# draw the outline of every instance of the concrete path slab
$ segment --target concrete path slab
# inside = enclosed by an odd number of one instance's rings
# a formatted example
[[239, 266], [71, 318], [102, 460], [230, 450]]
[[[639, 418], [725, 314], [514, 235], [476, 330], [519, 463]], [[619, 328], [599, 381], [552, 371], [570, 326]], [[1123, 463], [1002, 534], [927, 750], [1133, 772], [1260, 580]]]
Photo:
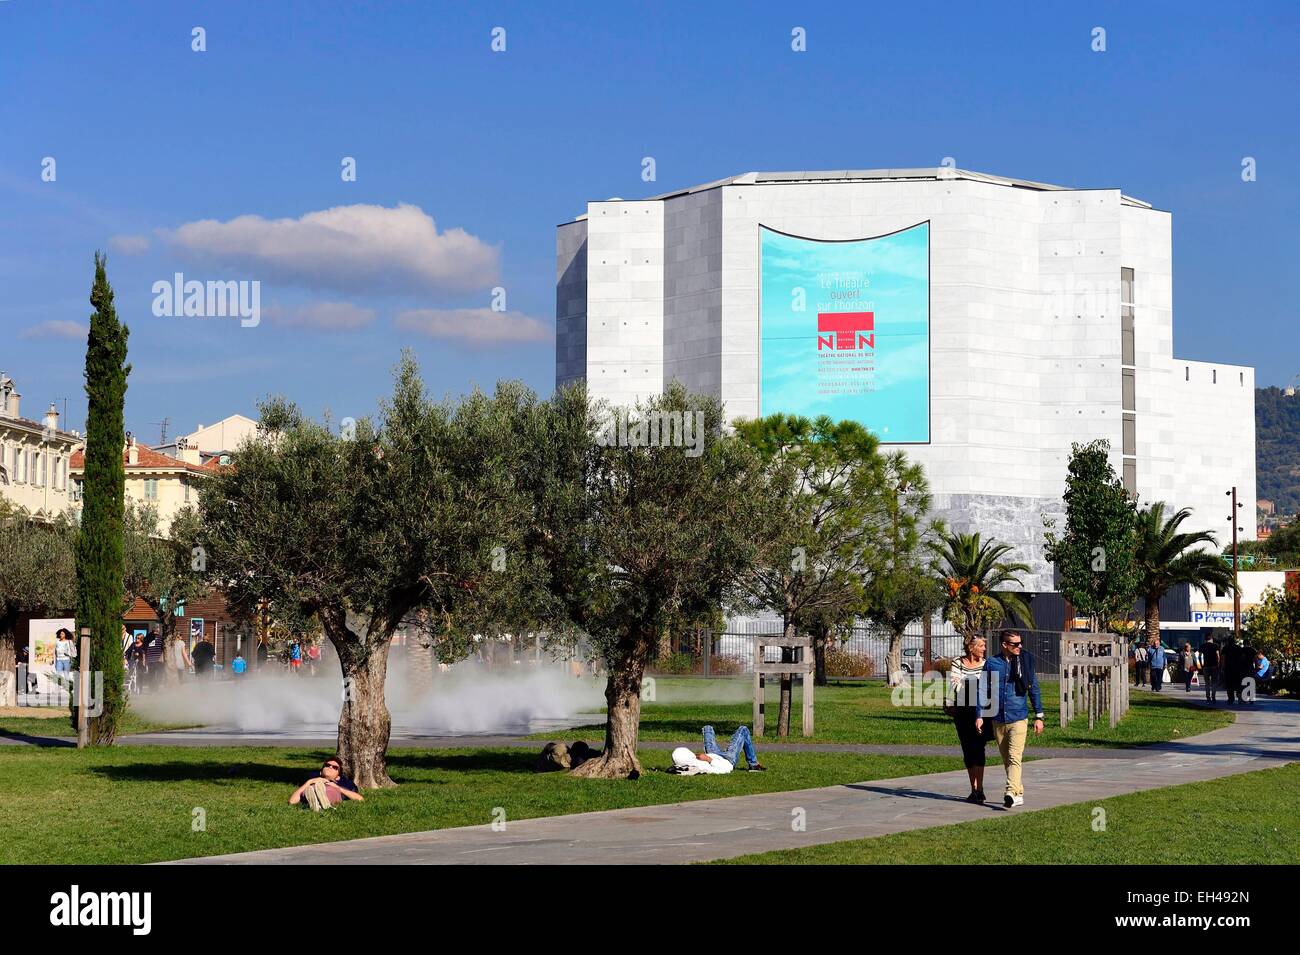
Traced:
[[[1007, 811], [999, 805], [976, 806], [963, 802], [969, 787], [965, 772], [959, 771], [874, 782], [507, 822], [503, 832], [485, 825], [185, 860], [200, 864], [670, 864], [726, 858], [757, 852], [849, 840], [985, 818]], [[1256, 705], [1239, 707], [1237, 723], [1219, 730], [1138, 752], [1136, 758], [1121, 759], [1029, 748], [1028, 754], [1046, 757], [1025, 766], [1026, 805], [1018, 813], [1258, 770], [1300, 760], [1300, 703], [1282, 700], [1261, 700]], [[985, 784], [989, 794], [1000, 794], [1005, 779], [1000, 768], [990, 765]], [[807, 831], [793, 832], [791, 821], [802, 809]]]

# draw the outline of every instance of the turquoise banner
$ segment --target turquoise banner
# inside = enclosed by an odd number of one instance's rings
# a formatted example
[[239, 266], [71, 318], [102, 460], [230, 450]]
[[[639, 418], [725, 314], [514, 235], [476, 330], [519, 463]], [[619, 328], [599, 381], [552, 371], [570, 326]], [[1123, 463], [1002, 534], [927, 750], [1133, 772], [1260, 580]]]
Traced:
[[929, 222], [883, 236], [849, 241], [834, 241], [792, 236], [761, 225], [760, 414], [767, 415], [778, 412], [856, 420], [887, 444], [930, 442], [929, 272]]

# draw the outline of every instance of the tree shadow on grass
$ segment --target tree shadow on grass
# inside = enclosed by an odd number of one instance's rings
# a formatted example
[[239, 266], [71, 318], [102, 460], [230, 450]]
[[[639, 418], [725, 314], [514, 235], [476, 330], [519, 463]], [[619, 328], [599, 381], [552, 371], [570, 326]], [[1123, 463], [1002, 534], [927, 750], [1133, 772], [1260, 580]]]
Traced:
[[[298, 766], [289, 766], [241, 761], [228, 763], [170, 760], [163, 762], [138, 761], [126, 764], [89, 767], [89, 771], [116, 782], [223, 782], [236, 783], [252, 781], [296, 786], [306, 781], [320, 766], [314, 761], [307, 761]], [[322, 761], [328, 754], [322, 751]]]
[[0, 729], [0, 736], [9, 739], [39, 747], [47, 747], [62, 748], [75, 747], [75, 740], [68, 738], [48, 736], [36, 736], [19, 732], [13, 732]]
[[406, 752], [390, 753], [387, 758], [389, 767], [428, 770], [439, 770], [458, 773], [477, 772], [535, 773], [537, 759], [543, 744], [539, 740], [537, 750], [521, 749], [515, 752], [493, 750], [478, 752], [450, 752], [436, 751], [412, 753]]

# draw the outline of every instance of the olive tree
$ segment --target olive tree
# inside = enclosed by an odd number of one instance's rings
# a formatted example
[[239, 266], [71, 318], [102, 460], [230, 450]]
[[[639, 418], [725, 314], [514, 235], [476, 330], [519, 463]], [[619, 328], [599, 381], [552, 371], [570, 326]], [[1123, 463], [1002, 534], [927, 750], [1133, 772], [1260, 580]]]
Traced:
[[389, 649], [396, 627], [418, 611], [452, 620], [496, 574], [510, 572], [499, 556], [519, 551], [518, 537], [528, 518], [525, 499], [515, 491], [519, 419], [536, 398], [520, 385], [504, 384], [491, 396], [476, 392], [456, 403], [429, 400], [413, 358], [406, 354], [397, 368], [393, 397], [384, 403], [377, 420], [361, 419], [336, 434], [328, 425], [307, 420], [296, 406], [279, 399], [266, 402], [260, 411], [264, 439], [247, 441], [234, 455], [233, 465], [205, 481], [201, 496], [208, 566], [235, 606], [248, 608], [265, 599], [295, 618], [316, 617], [339, 655], [343, 681], [337, 748], [348, 772], [363, 788], [394, 785], [385, 768], [391, 721], [384, 694]]
[[[593, 406], [581, 385], [563, 389], [533, 415], [523, 447], [528, 460], [524, 469], [533, 497], [533, 520], [527, 544], [544, 576], [547, 605], [557, 622], [584, 633], [605, 671], [607, 712], [603, 753], [574, 770], [576, 777], [636, 778], [642, 770], [637, 756], [642, 679], [666, 629], [690, 625], [717, 607], [723, 589], [747, 568], [752, 556], [753, 489], [760, 476], [757, 458], [744, 443], [724, 434], [722, 407], [715, 397], [691, 394], [676, 384], [662, 394], [626, 410]], [[608, 422], [620, 419], [612, 436]]]

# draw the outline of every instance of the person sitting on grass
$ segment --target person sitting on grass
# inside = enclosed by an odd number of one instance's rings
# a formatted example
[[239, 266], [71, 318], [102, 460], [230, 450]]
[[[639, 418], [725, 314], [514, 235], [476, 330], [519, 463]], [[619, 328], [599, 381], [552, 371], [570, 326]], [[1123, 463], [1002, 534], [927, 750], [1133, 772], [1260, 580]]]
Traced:
[[330, 757], [325, 761], [319, 774], [311, 778], [296, 790], [289, 799], [289, 805], [297, 805], [304, 800], [313, 811], [322, 811], [340, 803], [345, 799], [364, 801], [355, 784], [350, 778], [342, 774], [341, 761], [336, 757]]
[[709, 773], [716, 774], [730, 773], [736, 767], [742, 748], [750, 771], [767, 771], [758, 761], [751, 734], [747, 726], [740, 726], [731, 737], [730, 746], [725, 753], [717, 744], [713, 725], [705, 725], [703, 729], [704, 752], [696, 753], [685, 747], [679, 747], [672, 752], [674, 767], [681, 774]]

